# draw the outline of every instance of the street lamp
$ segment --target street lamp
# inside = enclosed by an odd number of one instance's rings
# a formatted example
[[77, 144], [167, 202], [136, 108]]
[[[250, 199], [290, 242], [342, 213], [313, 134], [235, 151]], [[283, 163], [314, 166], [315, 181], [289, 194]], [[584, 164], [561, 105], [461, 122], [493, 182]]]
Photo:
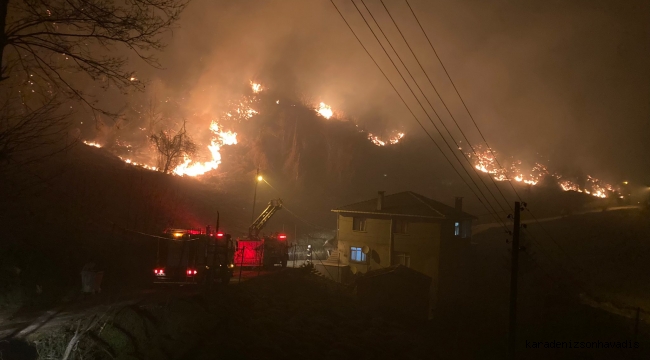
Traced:
[[252, 209], [251, 224], [255, 219], [255, 213], [256, 197], [257, 187], [258, 183], [264, 180], [262, 176], [262, 175], [259, 174], [259, 166], [257, 170], [256, 183], [255, 181], [254, 196]]

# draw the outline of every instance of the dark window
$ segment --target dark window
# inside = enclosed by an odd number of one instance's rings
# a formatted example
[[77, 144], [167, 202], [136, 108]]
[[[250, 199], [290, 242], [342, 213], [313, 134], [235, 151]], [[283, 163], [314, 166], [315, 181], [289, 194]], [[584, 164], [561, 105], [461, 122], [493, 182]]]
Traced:
[[407, 234], [408, 232], [408, 221], [404, 220], [396, 220], [395, 222], [395, 226], [394, 233], [401, 234]]
[[465, 238], [471, 238], [471, 221], [463, 221], [463, 226], [462, 237]]
[[356, 231], [366, 231], [366, 219], [364, 218], [354, 217], [353, 220], [353, 230]]
[[364, 254], [361, 247], [351, 247], [350, 250], [350, 260], [356, 262], [365, 262], [366, 260], [366, 254]]

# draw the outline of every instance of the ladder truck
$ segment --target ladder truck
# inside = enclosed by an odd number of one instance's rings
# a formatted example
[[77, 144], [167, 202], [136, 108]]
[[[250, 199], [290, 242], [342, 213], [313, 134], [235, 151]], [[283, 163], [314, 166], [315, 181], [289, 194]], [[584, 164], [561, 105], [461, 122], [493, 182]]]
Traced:
[[236, 251], [234, 261], [236, 266], [247, 267], [255, 267], [272, 268], [279, 264], [282, 268], [286, 267], [289, 256], [289, 247], [286, 234], [276, 233], [266, 236], [260, 237], [260, 233], [268, 221], [276, 212], [282, 208], [282, 199], [274, 199], [269, 202], [267, 206], [252, 224], [249, 228], [248, 237], [237, 239]]

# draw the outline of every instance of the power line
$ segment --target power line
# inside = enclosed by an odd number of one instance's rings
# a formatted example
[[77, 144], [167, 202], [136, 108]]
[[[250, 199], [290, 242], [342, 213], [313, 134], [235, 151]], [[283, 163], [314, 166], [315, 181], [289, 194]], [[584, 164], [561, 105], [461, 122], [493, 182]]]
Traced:
[[[475, 156], [478, 158], [478, 155], [467, 137], [455, 118], [435, 86], [406, 38], [385, 4], [383, 0], [380, 1], [382, 5], [404, 41], [422, 71], [426, 77], [429, 83], [433, 89], [447, 111], [453, 121]], [[489, 176], [492, 182], [505, 201], [509, 208], [512, 212], [512, 207], [503, 193], [496, 183], [493, 177]], [[483, 184], [487, 187], [484, 181]], [[481, 177], [478, 178], [483, 181]], [[456, 142], [457, 146], [459, 144]]]
[[335, 229], [329, 228], [328, 228], [314, 224], [303, 219], [290, 210], [284, 203], [282, 207], [293, 216], [300, 221], [315, 228], [325, 230], [333, 230]]
[[[464, 138], [467, 142], [475, 156], [479, 157], [474, 148], [458, 123], [442, 98], [427, 73], [418, 59], [410, 45], [399, 28], [399, 27], [386, 7], [383, 0], [380, 1], [399, 32], [420, 67], [442, 103]], [[486, 145], [491, 152], [491, 148], [488, 143], [466, 104], [452, 79], [437, 53], [421, 24], [407, 0], [406, 1], [408, 6], [426, 37], [429, 43], [445, 72], [467, 112]], [[363, 0], [361, 0], [362, 3], [383, 35], [390, 46], [397, 56], [411, 78], [427, 101], [429, 105], [434, 112], [453, 141], [458, 145], [458, 144], [449, 130], [444, 123], [427, 97], [422, 90], [404, 62], [402, 60], [398, 53], [392, 45], [390, 41], [368, 8]], [[399, 69], [395, 64], [386, 50], [368, 23], [360, 10], [354, 2], [354, 0], [351, 0], [358, 12], [363, 17], [366, 24], [375, 37], [395, 68], [398, 72], [418, 103], [426, 113], [426, 111], [417, 97], [402, 75]], [[535, 221], [555, 244], [562, 253], [570, 259], [570, 256], [534, 215], [530, 209], [527, 209]], [[551, 260], [555, 261], [561, 268], [566, 269], [559, 260], [556, 260], [549, 255], [541, 244], [530, 232], [526, 231], [526, 232], [536, 244], [538, 244], [540, 249], [545, 256]], [[493, 177], [489, 177], [501, 195], [502, 198], [509, 204], [507, 199], [496, 183]], [[519, 200], [521, 200], [521, 197], [505, 172], [507, 180]], [[500, 203], [489, 189], [480, 176], [479, 178], [503, 211], [503, 208]], [[535, 260], [535, 264], [550, 280], [555, 281]], [[445, 142], [451, 151], [451, 148], [440, 131], [427, 114], [431, 122], [438, 131]], [[503, 170], [505, 170], [498, 160], [495, 155], [495, 160], [498, 166]], [[468, 172], [468, 175], [476, 187], [480, 190], [477, 184], [475, 183]], [[577, 280], [568, 274], [577, 285]], [[487, 197], [481, 192], [481, 193], [487, 201]], [[460, 161], [456, 155], [456, 159], [460, 162]], [[510, 209], [513, 209], [509, 206]], [[357, 40], [359, 40], [357, 36]], [[475, 174], [476, 170], [474, 170]]]
[[[373, 19], [376, 25], [380, 30], [386, 39], [389, 43], [392, 49], [398, 57], [400, 60], [400, 61], [407, 71], [411, 77], [412, 79], [416, 84], [416, 85], [426, 99], [426, 96], [422, 90], [419, 86], [410, 72], [407, 67], [399, 56], [399, 55], [388, 39], [387, 37], [379, 25], [370, 11], [365, 4], [363, 0], [362, 1], [362, 2], [366, 8]], [[417, 101], [417, 96], [415, 94], [408, 84], [408, 83], [399, 70], [399, 69], [396, 65], [392, 59], [390, 59], [390, 56], [386, 50], [381, 43], [381, 42], [376, 35], [370, 26], [367, 22], [365, 18], [364, 17], [364, 21], [371, 31], [375, 37], [375, 39], [381, 44], [379, 45], [383, 47], [382, 48], [391, 61], [393, 65], [396, 69], [402, 78], [402, 79], [407, 85], [411, 91], [412, 95], [416, 98]], [[543, 254], [547, 256], [550, 260], [553, 260], [553, 259], [546, 251], [542, 245], [532, 236], [532, 234], [530, 235], [534, 242], [538, 244]], [[428, 98], [427, 97], [427, 101], [433, 110], [436, 114], [443, 125], [444, 127], [444, 124], [436, 112], [432, 105], [428, 100]], [[363, 15], [360, 10], [355, 3], [355, 7], [362, 17], [363, 17]], [[438, 128], [435, 125], [430, 117], [429, 118], [429, 119], [439, 132], [440, 132]], [[540, 266], [540, 268], [545, 274], [547, 276], [552, 280], [552, 279]], [[418, 101], [418, 102], [425, 112], [427, 112], [426, 111], [419, 100]], [[562, 264], [558, 262], [558, 266], [559, 264], [566, 272], [566, 270]], [[501, 192], [501, 194], [505, 201], [507, 201], [507, 200], [503, 194]], [[478, 190], [478, 186], [474, 181], [474, 183]], [[496, 201], [496, 197], [493, 196], [495, 195], [491, 193], [491, 194], [495, 199]], [[382, 70], [382, 75], [383, 73], [385, 77], [386, 76], [384, 72]], [[496, 209], [495, 211], [493, 207], [492, 209], [496, 214]], [[445, 125], [445, 129], [449, 132], [449, 130], [448, 130]], [[448, 143], [445, 141], [446, 142], [448, 147], [450, 147]], [[502, 208], [504, 207], [501, 207], [504, 212], [506, 210]], [[456, 156], [456, 158], [460, 163], [460, 161]], [[485, 198], [485, 196], [481, 191], [481, 193]], [[453, 137], [450, 133], [450, 135], [452, 138], [453, 141]], [[467, 173], [470, 177], [471, 179], [471, 175], [468, 174], [470, 173]], [[487, 189], [487, 186], [484, 182], [484, 184], [486, 187]], [[494, 216], [493, 212], [492, 214], [491, 212], [490, 214]], [[368, 53], [367, 49], [365, 49], [365, 45], [364, 48]], [[403, 101], [403, 99], [400, 94], [400, 99], [401, 97]], [[339, 12], [340, 15], [342, 16], [343, 15]], [[369, 55], [372, 59], [372, 57], [369, 53]], [[390, 81], [388, 78], [387, 80], [390, 82]], [[353, 32], [353, 33], [355, 32], [351, 29]], [[360, 41], [358, 38], [357, 36], [357, 39]], [[407, 107], [409, 106], [405, 104]], [[470, 185], [466, 183], [468, 186]], [[486, 208], [488, 211], [490, 210]], [[376, 61], [375, 64], [377, 65]], [[456, 125], [458, 126], [457, 122]], [[447, 160], [449, 161], [448, 157]], [[557, 260], [554, 260], [555, 261], [557, 262]], [[484, 206], [486, 205], [484, 204], [483, 204]], [[347, 20], [346, 23], [347, 25]], [[363, 44], [361, 44], [362, 45], [363, 47]], [[374, 62], [374, 57], [373, 60]], [[381, 67], [380, 70], [381, 72]], [[391, 84], [392, 86], [392, 81]], [[444, 141], [444, 136], [443, 139]], [[355, 36], [356, 37], [356, 33]]]
[[[336, 5], [333, 0], [330, 0], [335, 9], [369, 57], [389, 83], [397, 95], [407, 108], [413, 117], [426, 134], [436, 146], [443, 156], [451, 166], [453, 170], [457, 173], [463, 182], [467, 185], [487, 211], [489, 210], [482, 200], [460, 174], [451, 161], [446, 155], [440, 146], [426, 129], [422, 123], [417, 117], [412, 110], [403, 97], [396, 88], [394, 84], [379, 65], [372, 55], [360, 39], [347, 20]], [[505, 228], [505, 224], [496, 216], [492, 214], [496, 221], [502, 223]]]
[[[284, 203], [281, 208], [283, 208], [293, 216], [300, 221], [315, 228], [318, 228], [324, 230], [334, 230], [334, 229], [323, 227], [309, 222], [303, 219], [290, 210]], [[282, 195], [279, 190], [278, 190], [274, 187], [265, 179], [263, 179], [264, 182], [276, 192], [279, 196], [283, 196]]]
[[[472, 150], [475, 156], [478, 156], [476, 152], [458, 123], [444, 101], [424, 68], [397, 24], [382, 0], [381, 3], [391, 19], [418, 64], [441, 101], [452, 119]], [[363, 0], [360, 0], [381, 32], [384, 37], [415, 84], [425, 98], [427, 102], [453, 141], [458, 145], [455, 139], [438, 114], [426, 95], [424, 93], [404, 62], [373, 15]], [[531, 215], [542, 228], [561, 251], [569, 258], [570, 257], [541, 224], [534, 216], [530, 210], [528, 210]], [[483, 184], [502, 210], [505, 210], [495, 196], [489, 189], [487, 185], [473, 167], [472, 168]], [[492, 177], [492, 176], [489, 177], [501, 195], [505, 202], [509, 204], [507, 199]], [[531, 234], [531, 238], [539, 245], [544, 254], [552, 261], [553, 259], [545, 250], [541, 244]], [[370, 26], [364, 18], [364, 21], [382, 47], [387, 56], [390, 58], [390, 56], [379, 40]], [[420, 105], [426, 113], [426, 111], [419, 100], [406, 81], [402, 76], [403, 79]], [[518, 198], [522, 200], [511, 182], [509, 182]], [[567, 269], [557, 260], [555, 260], [565, 272]], [[391, 58], [393, 65], [401, 76], [401, 73]], [[355, 7], [363, 18], [363, 15], [355, 3]], [[428, 118], [440, 133], [439, 129], [435, 125], [430, 117]], [[503, 167], [497, 160], [497, 164], [503, 169]], [[478, 190], [478, 185], [472, 180], [477, 188]], [[445, 142], [449, 148], [449, 145], [445, 139]], [[460, 161], [456, 155], [456, 159], [460, 162]], [[484, 197], [486, 196], [479, 190]], [[486, 144], [490, 150], [489, 144]], [[447, 74], [451, 81], [451, 79], [448, 73]], [[479, 131], [477, 124], [474, 122]], [[467, 162], [471, 165], [466, 157]], [[472, 177], [468, 172], [468, 176]], [[354, 0], [350, 0], [354, 3]], [[483, 138], [485, 137], [481, 134]], [[510, 209], [513, 209], [509, 206]]]
[[554, 262], [567, 274], [568, 274], [571, 279], [576, 283], [577, 283], [577, 281], [560, 261], [553, 258], [546, 252], [546, 250], [540, 242], [535, 238], [531, 232], [526, 229], [528, 228], [524, 228], [525, 233], [531, 238], [531, 240], [539, 246], [539, 248], [546, 257]]
[[[375, 24], [379, 29], [393, 51], [396, 55], [402, 65], [406, 70], [408, 74], [411, 78], [420, 92], [427, 102], [442, 125], [445, 130], [456, 146], [460, 149], [460, 146], [449, 130], [440, 116], [422, 89], [419, 85], [417, 81], [408, 68], [408, 67], [404, 62], [399, 54], [392, 44], [383, 30], [367, 6], [364, 0], [360, 0], [370, 15]], [[505, 210], [499, 201], [496, 197], [490, 190], [486, 183], [485, 183], [483, 179], [477, 172], [474, 168], [469, 159], [465, 156], [462, 157], [467, 162], [469, 166], [476, 175], [488, 192], [496, 202], [499, 207], [500, 207], [502, 211], [506, 211]], [[450, 149], [454, 154], [457, 160], [460, 162], [454, 151], [449, 144], [445, 141]], [[470, 178], [472, 177], [469, 173], [461, 163], [461, 164]], [[437, 94], [437, 90], [434, 85], [434, 89]], [[419, 60], [415, 57], [418, 64], [419, 64]], [[429, 118], [432, 123], [433, 124], [432, 118]], [[475, 186], [479, 186], [474, 182]], [[407, 41], [407, 47], [408, 45], [410, 50], [410, 48]], [[504, 197], [505, 202], [508, 202]], [[425, 75], [428, 77], [425, 71]], [[411, 52], [415, 55], [412, 50]], [[440, 100], [442, 100], [439, 95]], [[484, 194], [481, 192], [482, 196]]]
[[[478, 126], [466, 104], [459, 92], [449, 73], [444, 65], [431, 41], [415, 13], [410, 4], [408, 0], [405, 0], [406, 3], [414, 17], [419, 27], [426, 38], [436, 57], [437, 58], [460, 100], [477, 130], [488, 148], [491, 149], [485, 137], [482, 132]], [[504, 169], [498, 162], [495, 155], [495, 160], [500, 168]], [[510, 181], [506, 174], [507, 181]], [[513, 185], [513, 190], [516, 192]], [[519, 195], [517, 194], [517, 195], [519, 199]]]
[[[351, 0], [352, 3], [375, 38], [390, 61], [397, 71], [403, 81], [420, 106], [431, 123], [441, 136], [442, 139], [450, 150], [452, 154], [456, 159], [461, 167], [465, 172], [478, 191], [483, 197], [486, 201], [487, 205], [492, 209], [492, 212], [497, 213], [497, 212], [487, 198], [473, 178], [467, 170], [460, 161], [456, 153], [446, 139], [436, 124], [435, 124], [416, 94], [415, 93], [404, 77], [398, 66], [395, 63], [384, 46], [379, 39], [375, 32], [372, 28], [359, 8], [353, 0]], [[436, 142], [436, 145], [443, 155], [452, 166], [456, 172], [472, 191], [482, 204], [485, 206], [483, 202], [473, 189], [464, 179], [458, 170], [454, 167], [452, 162], [444, 153], [444, 152]], [[433, 112], [438, 114], [432, 106]], [[375, 24], [381, 29], [375, 20]], [[386, 37], [386, 39], [390, 45], [390, 41]], [[396, 51], [393, 49], [397, 55], [399, 59], [399, 56]], [[409, 70], [405, 67], [408, 73], [410, 74]], [[491, 210], [486, 207], [486, 210], [490, 211]], [[503, 221], [502, 224], [506, 227]], [[434, 138], [430, 137], [432, 140]]]
[[[479, 127], [465, 102], [438, 54], [435, 48], [414, 11], [408, 0], [405, 1], [408, 7], [431, 48], [460, 100], [468, 114], [471, 120], [490, 152], [492, 152], [491, 148]], [[537, 219], [531, 211], [527, 208], [528, 211], [531, 215], [536, 223], [538, 223], [547, 235], [564, 254], [568, 258], [574, 262], [575, 262], [555, 239]], [[494, 155], [495, 162], [496, 162], [500, 169], [502, 169], [507, 181], [510, 185], [518, 199], [523, 202], [521, 197], [512, 183], [511, 179], [509, 178], [505, 169], [497, 159], [496, 155]], [[495, 184], [500, 193], [501, 192], [496, 183]], [[494, 179], [490, 176], [490, 177], [494, 183]]]

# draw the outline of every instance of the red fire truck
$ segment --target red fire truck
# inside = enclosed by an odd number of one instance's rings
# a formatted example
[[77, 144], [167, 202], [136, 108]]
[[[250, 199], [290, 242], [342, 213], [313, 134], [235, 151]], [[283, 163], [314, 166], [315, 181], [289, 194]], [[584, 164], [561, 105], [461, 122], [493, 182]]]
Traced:
[[222, 232], [213, 232], [208, 225], [205, 230], [195, 229], [168, 229], [158, 240], [156, 267], [153, 269], [154, 283], [189, 284], [196, 284], [220, 281], [228, 284], [233, 273], [235, 248], [231, 236]]
[[287, 242], [287, 237], [285, 234], [275, 233], [270, 236], [266, 236], [260, 237], [260, 232], [267, 222], [276, 212], [282, 208], [282, 203], [281, 199], [275, 199], [270, 201], [268, 205], [249, 228], [249, 232], [248, 237], [237, 239], [237, 252], [236, 250], [234, 261], [237, 266], [248, 267], [258, 267], [271, 268], [277, 266], [286, 267], [289, 256], [289, 246]]

